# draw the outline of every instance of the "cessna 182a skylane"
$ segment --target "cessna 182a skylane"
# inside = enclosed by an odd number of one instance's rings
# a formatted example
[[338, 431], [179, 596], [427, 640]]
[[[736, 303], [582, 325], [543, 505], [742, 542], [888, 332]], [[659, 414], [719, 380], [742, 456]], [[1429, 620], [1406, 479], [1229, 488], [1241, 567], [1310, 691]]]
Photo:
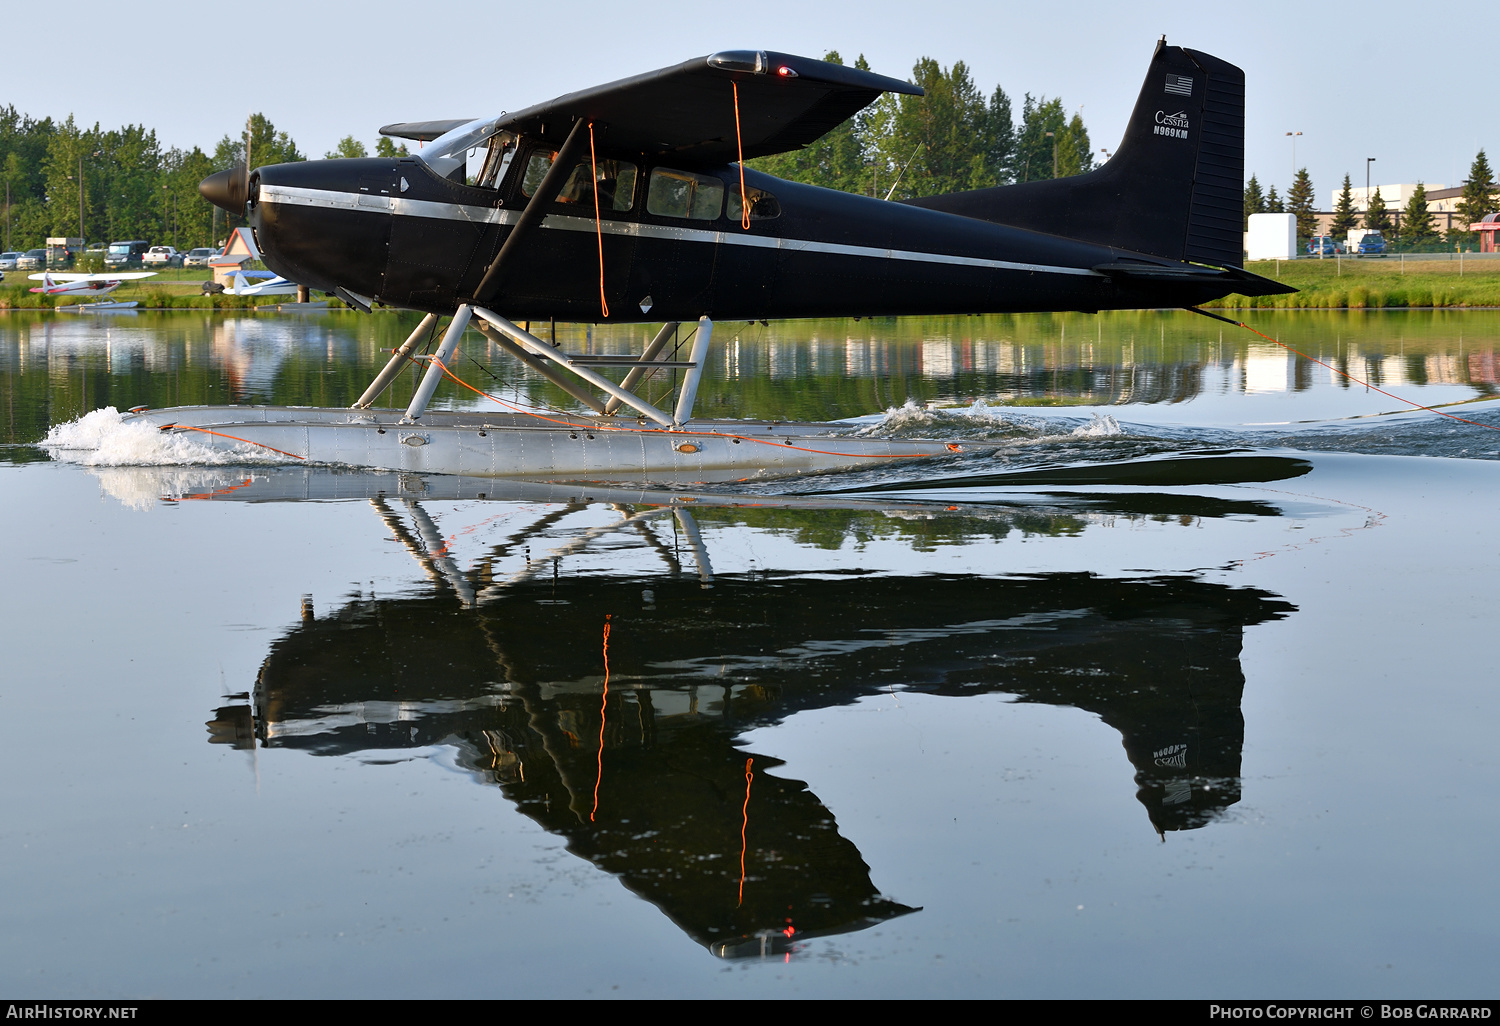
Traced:
[[[1242, 270], [1243, 72], [1223, 60], [1159, 42], [1124, 139], [1112, 160], [1087, 175], [890, 203], [781, 180], [744, 168], [743, 159], [799, 149], [888, 92], [921, 95], [912, 84], [844, 66], [768, 51], [725, 51], [492, 118], [388, 125], [381, 133], [428, 143], [418, 156], [324, 160], [219, 172], [199, 186], [205, 198], [250, 220], [265, 263], [279, 274], [367, 309], [375, 301], [428, 314], [352, 409], [195, 408], [143, 413], [163, 428], [210, 431], [210, 444], [254, 443], [301, 458], [399, 470], [593, 479], [641, 476], [702, 481], [850, 466], [959, 450], [957, 442], [858, 437], [842, 426], [690, 420], [714, 320], [1183, 307], [1232, 293], [1259, 295], [1293, 290]], [[471, 322], [499, 347], [566, 389], [592, 416], [428, 411], [426, 405]], [[597, 323], [667, 321], [638, 359], [564, 354], [515, 323], [550, 318]], [[370, 408], [444, 315], [452, 319], [406, 411]], [[685, 370], [674, 410], [658, 409], [634, 390], [652, 371]], [[669, 361], [660, 354], [680, 322], [697, 321], [689, 359]], [[600, 366], [629, 368], [622, 382], [598, 373]]]

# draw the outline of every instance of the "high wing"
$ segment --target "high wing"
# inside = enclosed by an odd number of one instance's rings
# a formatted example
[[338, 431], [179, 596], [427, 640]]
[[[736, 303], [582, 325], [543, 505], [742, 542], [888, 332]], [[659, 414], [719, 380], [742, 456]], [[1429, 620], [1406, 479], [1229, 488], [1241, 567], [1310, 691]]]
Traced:
[[[594, 123], [612, 149], [656, 155], [679, 154], [694, 161], [715, 164], [795, 150], [811, 143], [887, 92], [922, 95], [920, 86], [858, 69], [774, 51], [724, 51], [651, 72], [573, 93], [498, 118], [494, 127], [532, 135], [547, 135], [546, 126], [563, 127], [580, 118]], [[435, 129], [464, 124], [460, 121], [431, 121], [384, 126], [381, 134], [416, 139], [434, 138]]]
[[50, 277], [51, 281], [59, 283], [92, 282], [115, 282], [140, 279], [154, 276], [159, 272], [79, 273], [63, 273], [43, 272], [29, 275], [30, 280], [42, 281]]

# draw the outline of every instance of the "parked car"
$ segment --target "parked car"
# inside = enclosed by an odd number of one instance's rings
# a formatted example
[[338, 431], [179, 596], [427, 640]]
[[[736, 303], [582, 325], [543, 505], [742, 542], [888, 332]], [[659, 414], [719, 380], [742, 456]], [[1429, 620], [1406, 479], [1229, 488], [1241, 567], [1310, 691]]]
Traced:
[[107, 268], [115, 269], [139, 265], [147, 250], [151, 248], [151, 244], [147, 241], [141, 240], [131, 240], [111, 243], [104, 257], [104, 263]]
[[1370, 231], [1365, 234], [1359, 243], [1358, 252], [1359, 256], [1385, 256], [1386, 244], [1380, 232], [1376, 231]]
[[19, 251], [6, 251], [0, 253], [0, 271], [17, 269], [17, 260], [24, 254]]
[[46, 260], [47, 254], [44, 248], [30, 249], [16, 259], [16, 270], [44, 270], [46, 266]]
[[208, 261], [220, 251], [210, 247], [198, 247], [192, 249], [183, 257], [182, 264], [183, 268], [202, 268], [208, 266]]
[[158, 245], [150, 248], [142, 257], [142, 261], [145, 266], [158, 267], [165, 267], [182, 266], [182, 256], [172, 246]]
[[1311, 237], [1308, 243], [1307, 250], [1310, 255], [1317, 256], [1331, 256], [1344, 253], [1345, 249], [1343, 244], [1331, 236], [1324, 235]]

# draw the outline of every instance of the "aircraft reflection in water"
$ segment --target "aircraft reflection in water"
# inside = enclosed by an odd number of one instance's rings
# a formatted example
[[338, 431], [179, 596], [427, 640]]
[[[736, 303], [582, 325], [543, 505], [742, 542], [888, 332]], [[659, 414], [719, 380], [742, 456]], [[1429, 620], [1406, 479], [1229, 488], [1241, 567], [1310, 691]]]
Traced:
[[[1241, 647], [1244, 627], [1284, 616], [1294, 608], [1269, 593], [1177, 577], [1110, 579], [1075, 573], [1004, 577], [836, 572], [714, 573], [697, 521], [706, 515], [758, 533], [843, 534], [858, 515], [927, 517], [923, 528], [969, 536], [1082, 530], [1088, 514], [1055, 507], [969, 507], [934, 522], [930, 507], [859, 506], [858, 500], [765, 500], [778, 508], [736, 509], [700, 495], [689, 514], [678, 495], [517, 484], [504, 497], [527, 500], [533, 522], [490, 549], [472, 570], [460, 571], [433, 519], [414, 495], [471, 499], [497, 481], [312, 473], [300, 468], [257, 473], [218, 495], [244, 499], [347, 496], [365, 488], [383, 524], [416, 557], [437, 588], [426, 597], [355, 597], [321, 618], [305, 598], [302, 621], [273, 643], [252, 690], [219, 709], [208, 725], [212, 743], [337, 755], [446, 746], [476, 779], [495, 784], [526, 816], [567, 839], [570, 851], [612, 874], [719, 956], [734, 957], [785, 951], [795, 939], [857, 930], [914, 910], [879, 894], [861, 854], [807, 784], [775, 775], [777, 760], [736, 747], [744, 731], [897, 687], [957, 697], [997, 693], [1089, 711], [1120, 732], [1148, 817], [1158, 832], [1198, 828], [1238, 801], [1243, 738]], [[632, 538], [666, 563], [665, 572], [557, 571], [558, 559]], [[1137, 498], [1149, 515], [1205, 515], [1201, 497], [1120, 495], [1113, 514], [1128, 517]], [[611, 503], [622, 519], [570, 533], [564, 522]], [[1223, 503], [1206, 515], [1276, 515], [1276, 508], [1255, 501]], [[544, 559], [542, 545], [564, 543]]]

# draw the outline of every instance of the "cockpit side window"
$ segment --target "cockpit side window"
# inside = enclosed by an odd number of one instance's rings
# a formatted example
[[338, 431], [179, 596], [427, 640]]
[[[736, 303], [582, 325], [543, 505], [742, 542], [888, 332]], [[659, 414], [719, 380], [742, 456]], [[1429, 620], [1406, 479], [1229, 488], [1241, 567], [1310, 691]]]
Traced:
[[497, 190], [503, 183], [517, 146], [517, 137], [510, 131], [497, 131], [495, 121], [481, 119], [461, 126], [440, 137], [419, 152], [418, 156], [439, 175], [455, 183]]
[[[622, 160], [607, 159], [594, 162], [592, 177], [590, 161], [582, 161], [575, 166], [554, 201], [563, 204], [574, 204], [591, 208], [594, 202], [594, 183], [597, 183], [600, 209], [615, 212], [629, 211], [632, 207], [638, 169], [635, 164]], [[556, 157], [556, 151], [542, 149], [533, 151], [528, 161], [522, 181], [522, 193], [529, 198], [535, 193]]]
[[466, 174], [469, 185], [489, 189], [498, 189], [503, 183], [517, 149], [517, 139], [513, 133], [506, 131], [498, 133], [490, 138], [487, 145], [471, 151], [466, 162]]

